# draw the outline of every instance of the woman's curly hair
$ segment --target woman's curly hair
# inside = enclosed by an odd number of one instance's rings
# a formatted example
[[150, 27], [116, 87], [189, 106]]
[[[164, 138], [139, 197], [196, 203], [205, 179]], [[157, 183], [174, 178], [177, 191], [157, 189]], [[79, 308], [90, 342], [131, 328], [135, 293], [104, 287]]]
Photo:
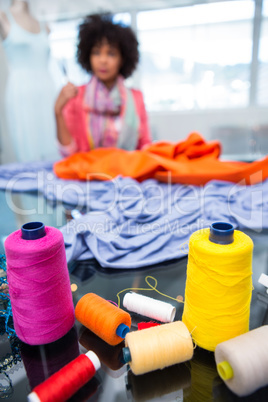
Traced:
[[134, 71], [139, 60], [138, 42], [134, 33], [131, 28], [118, 23], [113, 23], [113, 15], [106, 13], [101, 14], [93, 14], [86, 17], [79, 27], [77, 55], [77, 59], [80, 65], [88, 72], [92, 72], [90, 61], [90, 56], [92, 47], [99, 43], [105, 38], [109, 44], [117, 46], [120, 50], [123, 62], [119, 73], [125, 78], [129, 77]]

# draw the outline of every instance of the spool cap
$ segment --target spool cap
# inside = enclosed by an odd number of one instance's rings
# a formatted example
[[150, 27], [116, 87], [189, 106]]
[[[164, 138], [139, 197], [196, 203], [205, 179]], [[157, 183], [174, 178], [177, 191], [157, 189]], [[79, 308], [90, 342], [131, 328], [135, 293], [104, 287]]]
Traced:
[[226, 381], [232, 378], [233, 378], [234, 372], [233, 374], [233, 370], [230, 364], [226, 361], [223, 361], [217, 364], [217, 369], [219, 376], [223, 379], [221, 380]]
[[91, 351], [89, 351], [84, 355], [87, 356], [94, 366], [96, 371], [98, 371], [100, 369], [101, 365], [100, 361], [98, 357], [94, 352], [90, 350]]
[[123, 354], [123, 358], [125, 363], [129, 363], [132, 360], [131, 357], [130, 351], [128, 347], [124, 347], [122, 350]]
[[27, 398], [28, 402], [41, 402], [40, 398], [38, 396], [35, 392], [31, 392], [28, 396]]
[[234, 227], [230, 223], [220, 222], [215, 222], [210, 226], [210, 230], [209, 239], [210, 241], [215, 243], [224, 245], [233, 243], [234, 237]]
[[46, 234], [45, 227], [43, 223], [41, 222], [31, 222], [24, 224], [21, 228], [21, 230], [22, 238], [26, 240], [35, 240], [44, 237]]
[[129, 332], [130, 328], [126, 325], [122, 323], [122, 324], [119, 325], [116, 330], [116, 334], [120, 337], [124, 339], [128, 332]]

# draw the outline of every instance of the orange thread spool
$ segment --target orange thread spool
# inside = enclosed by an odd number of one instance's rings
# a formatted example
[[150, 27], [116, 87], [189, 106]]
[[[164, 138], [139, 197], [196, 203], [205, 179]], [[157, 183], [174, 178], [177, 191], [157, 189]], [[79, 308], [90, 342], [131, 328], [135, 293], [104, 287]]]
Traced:
[[[117, 345], [123, 340], [131, 325], [131, 315], [97, 295], [93, 293], [88, 293], [81, 298], [76, 305], [75, 312], [76, 319], [87, 328], [89, 329], [106, 342], [111, 345]], [[128, 328], [128, 330], [122, 332], [122, 336], [117, 335], [117, 330], [122, 324]]]

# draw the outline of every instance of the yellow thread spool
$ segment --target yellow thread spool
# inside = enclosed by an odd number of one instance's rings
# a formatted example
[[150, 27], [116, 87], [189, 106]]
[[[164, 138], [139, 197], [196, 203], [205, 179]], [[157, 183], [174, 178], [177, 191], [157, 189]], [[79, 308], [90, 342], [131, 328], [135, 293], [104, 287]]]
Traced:
[[[192, 358], [193, 354], [193, 344], [191, 336], [186, 326], [180, 320], [172, 323], [164, 324], [139, 331], [131, 332], [126, 335], [125, 342], [126, 348], [123, 349], [124, 358], [126, 362], [129, 362], [132, 372], [137, 375], [147, 373], [158, 369], [162, 369], [169, 366], [186, 361]], [[128, 352], [130, 354], [129, 359], [127, 356]]]
[[[249, 318], [252, 287], [252, 259], [253, 243], [251, 239], [242, 232], [231, 229], [232, 225], [220, 222], [212, 225], [212, 228], [197, 231], [190, 237], [184, 309], [182, 320], [190, 331], [195, 342], [199, 346], [210, 351], [214, 351], [217, 345], [222, 342], [249, 331]], [[210, 240], [213, 235], [213, 231], [226, 232], [231, 230], [233, 241], [229, 244], [217, 244]]]

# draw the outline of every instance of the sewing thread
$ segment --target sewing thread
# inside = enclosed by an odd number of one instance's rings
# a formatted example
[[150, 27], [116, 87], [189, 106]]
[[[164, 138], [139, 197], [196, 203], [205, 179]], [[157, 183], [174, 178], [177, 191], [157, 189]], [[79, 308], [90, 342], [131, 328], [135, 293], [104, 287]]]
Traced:
[[239, 231], [234, 231], [234, 241], [230, 244], [217, 244], [209, 240], [210, 229], [203, 229], [192, 234], [190, 238], [184, 309], [182, 319], [191, 333], [194, 341], [199, 346], [210, 351], [214, 351], [217, 344], [249, 331], [249, 319], [252, 288], [252, 260], [253, 242], [248, 236]]
[[215, 358], [217, 365], [217, 369], [219, 374], [226, 384], [233, 392], [239, 396], [245, 396], [249, 395], [261, 387], [268, 385], [268, 325], [266, 325], [250, 331], [249, 332], [234, 338], [217, 345], [215, 352]]
[[[183, 303], [183, 301], [177, 298], [175, 298], [163, 293], [157, 289], [157, 283], [158, 285], [157, 279], [151, 276], [146, 276], [145, 279], [146, 284], [147, 282], [148, 288], [139, 288], [135, 287], [129, 288], [124, 289], [117, 293], [118, 307], [120, 307], [120, 294], [127, 291], [154, 291], [161, 295], [165, 297], [175, 301], [179, 303]], [[150, 279], [151, 279], [154, 281], [154, 285], [151, 284], [149, 280]]]
[[162, 324], [158, 323], [150, 321], [151, 322], [140, 322], [137, 324], [138, 328], [138, 330], [141, 330], [149, 328], [160, 325]]
[[192, 358], [193, 354], [193, 344], [191, 336], [185, 324], [181, 321], [174, 321], [176, 322], [164, 324], [139, 331], [131, 332], [126, 335], [125, 344], [126, 348], [123, 349], [123, 353], [125, 357], [130, 354], [129, 359], [124, 359], [129, 361], [130, 367], [134, 374], [138, 375], [150, 372], [158, 369], [162, 369], [169, 366], [186, 361]]
[[[67, 333], [73, 327], [75, 319], [73, 302], [63, 237], [62, 233], [58, 229], [51, 227], [46, 227], [40, 222], [30, 222], [17, 231], [8, 236], [5, 242], [5, 246], [7, 265], [7, 276], [15, 330], [18, 337], [24, 342], [31, 345], [45, 344], [56, 341]], [[33, 239], [29, 238], [23, 238], [23, 231], [30, 234], [42, 232], [42, 236]]]
[[176, 308], [172, 304], [161, 301], [139, 294], [132, 292], [126, 293], [123, 299], [123, 306], [128, 310], [136, 313], [165, 323], [174, 321], [175, 316], [176, 312]]
[[66, 401], [73, 395], [92, 378], [100, 367], [100, 361], [94, 352], [90, 351], [83, 355], [81, 355], [65, 366], [42, 383], [35, 387], [32, 392], [28, 396], [28, 402], [59, 402]]
[[[81, 298], [78, 302], [75, 309], [75, 315], [78, 321], [81, 323], [110, 345], [117, 345], [123, 340], [131, 325], [131, 317], [128, 313], [112, 304], [94, 293], [88, 293]], [[122, 327], [123, 331], [118, 332]]]

